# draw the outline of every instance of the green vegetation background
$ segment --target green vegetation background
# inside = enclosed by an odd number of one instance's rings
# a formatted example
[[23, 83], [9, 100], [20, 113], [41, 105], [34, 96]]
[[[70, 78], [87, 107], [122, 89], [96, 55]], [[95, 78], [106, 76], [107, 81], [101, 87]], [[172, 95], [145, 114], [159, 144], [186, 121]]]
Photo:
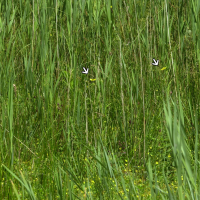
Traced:
[[[199, 12], [200, 1], [196, 0], [188, 1], [162, 0], [100, 0], [33, 0], [29, 1], [21, 0], [5, 0], [0, 3], [0, 136], [0, 199], [128, 199], [200, 199], [199, 176], [199, 141], [198, 136], [199, 112], [200, 16]], [[159, 66], [152, 66], [152, 59], [159, 59]], [[82, 74], [83, 67], [90, 69], [88, 74]]]

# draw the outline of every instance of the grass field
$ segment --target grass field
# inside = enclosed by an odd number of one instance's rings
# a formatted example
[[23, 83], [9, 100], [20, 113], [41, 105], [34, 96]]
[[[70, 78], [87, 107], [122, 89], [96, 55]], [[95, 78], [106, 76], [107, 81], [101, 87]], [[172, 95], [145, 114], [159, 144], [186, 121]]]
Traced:
[[[125, 0], [29, 0], [5, 0], [0, 3], [0, 138], [0, 199], [4, 200], [23, 199], [39, 200], [54, 199], [102, 199], [110, 200], [127, 199], [161, 199], [196, 200], [200, 199], [199, 136], [198, 126], [200, 121], [199, 108], [200, 97], [199, 93], [200, 35], [200, 0], [194, 0]], [[152, 66], [153, 59], [160, 61], [158, 66]], [[88, 74], [82, 74], [83, 68], [89, 69]]]

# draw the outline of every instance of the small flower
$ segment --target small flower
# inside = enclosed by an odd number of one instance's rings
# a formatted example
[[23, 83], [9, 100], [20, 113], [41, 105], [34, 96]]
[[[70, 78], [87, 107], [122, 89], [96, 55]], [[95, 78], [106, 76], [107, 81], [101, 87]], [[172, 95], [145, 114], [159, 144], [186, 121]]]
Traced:
[[172, 156], [169, 154], [168, 157], [169, 158]]
[[97, 80], [95, 79], [90, 79], [91, 82], [92, 80], [92, 82]]
[[160, 70], [164, 70], [168, 67], [164, 67]]
[[156, 166], [157, 165], [160, 163], [156, 162]]
[[15, 94], [16, 96], [16, 93], [17, 89], [15, 84], [13, 84], [13, 86]]

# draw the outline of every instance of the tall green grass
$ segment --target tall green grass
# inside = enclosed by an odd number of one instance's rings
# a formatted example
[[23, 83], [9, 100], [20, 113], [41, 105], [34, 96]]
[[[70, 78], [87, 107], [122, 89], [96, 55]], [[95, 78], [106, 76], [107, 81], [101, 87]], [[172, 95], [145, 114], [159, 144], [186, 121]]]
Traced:
[[[28, 1], [18, 0], [0, 2], [0, 106], [1, 110], [0, 127], [0, 199], [199, 199], [199, 140], [198, 136], [199, 112], [199, 24], [199, 12], [200, 4], [198, 0], [188, 1], [181, 0], [177, 1], [117, 0], [113, 1], [69, 0], [42, 1], [36, 0]], [[159, 66], [152, 66], [152, 58], [159, 59]], [[83, 67], [90, 69], [88, 74], [82, 74]]]

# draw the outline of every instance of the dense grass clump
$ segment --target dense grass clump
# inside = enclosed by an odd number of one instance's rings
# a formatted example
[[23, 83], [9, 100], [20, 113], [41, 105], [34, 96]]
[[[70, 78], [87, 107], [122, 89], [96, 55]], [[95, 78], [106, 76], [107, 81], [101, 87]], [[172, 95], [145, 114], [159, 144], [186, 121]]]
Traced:
[[[200, 199], [199, 142], [198, 134], [199, 114], [199, 108], [200, 20], [200, 1], [196, 0], [191, 1], [159, 0], [150, 1], [144, 0], [101, 0], [55, 0], [9, 1], [5, 0], [0, 3], [0, 140], [0, 199], [144, 199]], [[152, 59], [159, 60], [159, 66], [152, 66]], [[82, 74], [83, 67], [90, 70], [88, 74]]]

